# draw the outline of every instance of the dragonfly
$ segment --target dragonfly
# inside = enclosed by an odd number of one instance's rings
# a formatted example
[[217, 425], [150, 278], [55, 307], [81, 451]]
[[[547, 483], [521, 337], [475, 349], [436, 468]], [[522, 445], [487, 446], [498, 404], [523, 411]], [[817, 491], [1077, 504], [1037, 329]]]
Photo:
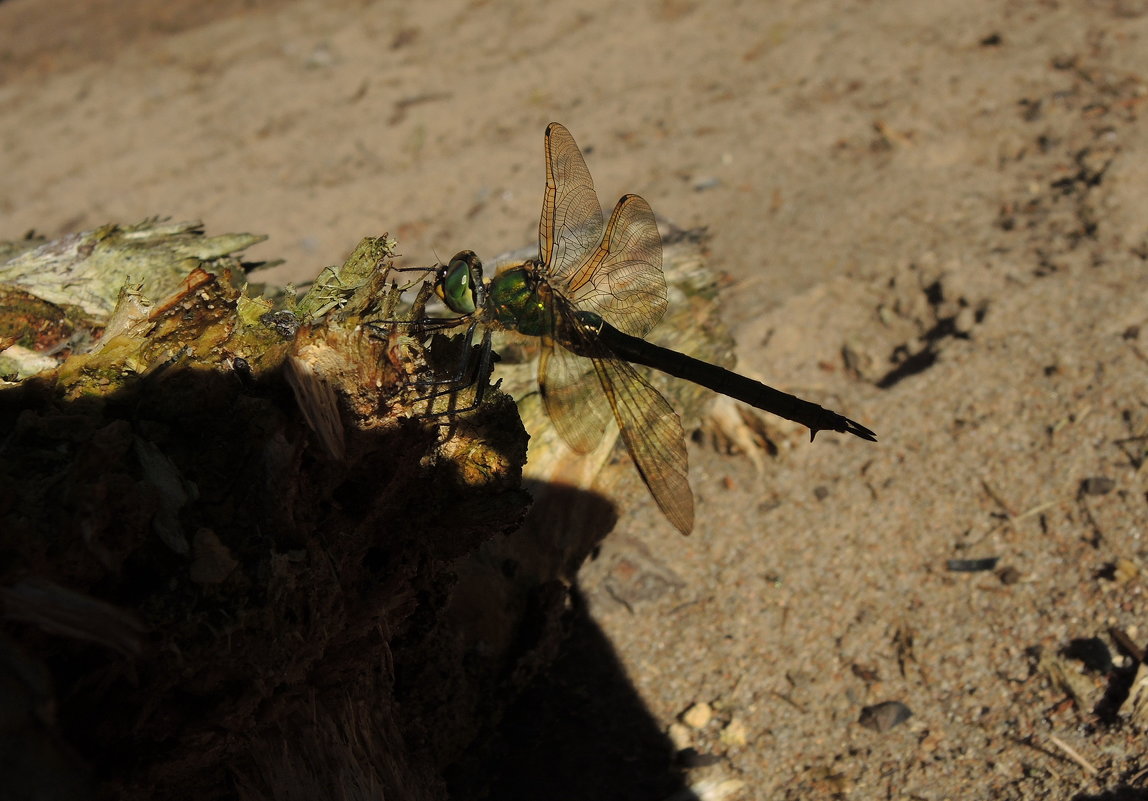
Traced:
[[541, 339], [538, 384], [546, 413], [562, 439], [577, 453], [589, 453], [599, 445], [612, 419], [641, 477], [664, 516], [683, 534], [691, 533], [694, 523], [694, 500], [688, 480], [688, 459], [682, 422], [670, 403], [634, 366], [646, 366], [697, 384], [810, 428], [812, 438], [821, 430], [838, 431], [876, 442], [875, 432], [843, 415], [715, 365], [651, 343], [643, 338], [661, 319], [667, 307], [667, 289], [662, 267], [661, 237], [650, 205], [638, 194], [623, 195], [606, 221], [583, 156], [569, 130], [555, 121], [545, 131], [546, 186], [539, 228], [539, 257], [504, 267], [491, 280], [483, 277], [481, 260], [467, 249], [435, 268], [434, 289], [460, 325], [469, 320], [468, 343], [478, 325], [487, 331], [482, 348], [489, 349], [489, 330], [504, 330]]

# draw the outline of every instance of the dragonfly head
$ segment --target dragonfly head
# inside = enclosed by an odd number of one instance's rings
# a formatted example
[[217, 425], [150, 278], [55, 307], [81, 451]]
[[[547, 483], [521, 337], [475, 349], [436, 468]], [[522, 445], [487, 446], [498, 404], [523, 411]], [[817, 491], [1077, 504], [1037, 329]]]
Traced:
[[451, 311], [461, 315], [473, 314], [482, 304], [482, 294], [484, 290], [481, 261], [473, 251], [465, 250], [454, 255], [447, 265], [441, 265], [436, 269], [435, 292]]

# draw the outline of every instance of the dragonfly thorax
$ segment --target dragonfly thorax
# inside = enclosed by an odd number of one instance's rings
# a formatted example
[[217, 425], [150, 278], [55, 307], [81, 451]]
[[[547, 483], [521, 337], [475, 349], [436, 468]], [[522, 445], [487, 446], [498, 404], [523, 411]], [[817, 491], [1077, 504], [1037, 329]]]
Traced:
[[530, 261], [504, 270], [494, 277], [487, 288], [487, 305], [492, 318], [497, 324], [529, 336], [541, 336], [550, 334], [553, 330], [551, 288], [540, 276], [537, 266]]

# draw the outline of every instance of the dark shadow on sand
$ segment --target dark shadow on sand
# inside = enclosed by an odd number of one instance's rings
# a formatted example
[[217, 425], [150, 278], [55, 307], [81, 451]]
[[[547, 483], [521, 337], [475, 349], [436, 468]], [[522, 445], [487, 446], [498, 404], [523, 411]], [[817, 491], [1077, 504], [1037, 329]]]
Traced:
[[674, 764], [675, 750], [631, 684], [611, 644], [591, 616], [578, 587], [572, 589], [573, 606], [569, 613], [569, 633], [554, 663], [526, 688], [486, 737], [480, 738], [447, 775], [452, 799], [549, 799], [553, 801], [608, 801], [628, 799], [672, 799], [686, 801], [697, 798], [687, 788], [683, 771]]

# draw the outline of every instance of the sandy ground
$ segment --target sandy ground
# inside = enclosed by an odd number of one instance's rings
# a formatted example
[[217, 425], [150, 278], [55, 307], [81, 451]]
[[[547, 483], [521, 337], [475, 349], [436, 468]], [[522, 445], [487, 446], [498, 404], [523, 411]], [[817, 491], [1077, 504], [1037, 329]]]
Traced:
[[[581, 739], [553, 743], [574, 765], [537, 771], [533, 797], [576, 798], [1148, 798], [1145, 723], [1125, 700], [1135, 666], [1111, 630], [1148, 645], [1144, 590], [1148, 552], [1148, 156], [1148, 5], [1140, 0], [1081, 2], [662, 2], [550, 4], [522, 2], [187, 2], [6, 0], [0, 8], [0, 238], [62, 233], [155, 215], [203, 219], [212, 233], [239, 230], [271, 235], [250, 257], [284, 260], [272, 280], [305, 280], [344, 257], [363, 235], [392, 232], [410, 264], [426, 264], [466, 247], [491, 255], [534, 241], [542, 183], [542, 131], [551, 119], [565, 122], [582, 146], [604, 203], [634, 191], [681, 227], [709, 226], [711, 266], [726, 277], [727, 319], [740, 340], [740, 369], [841, 410], [879, 432], [879, 445], [774, 426], [778, 452], [757, 472], [747, 458], [690, 445], [698, 522], [692, 538], [678, 537], [638, 486], [619, 501], [621, 524], [579, 580], [589, 616], [550, 687], [537, 688], [517, 732], [505, 732], [504, 774], [514, 772], [514, 743], [583, 706]], [[882, 733], [858, 724], [863, 707], [890, 700], [908, 705], [909, 720]], [[951, 572], [946, 560], [1000, 557], [994, 572]], [[502, 798], [521, 793], [504, 776], [486, 787]], [[672, 741], [677, 767], [649, 760]], [[1054, 682], [1050, 662], [1059, 657], [1069, 679]]]

